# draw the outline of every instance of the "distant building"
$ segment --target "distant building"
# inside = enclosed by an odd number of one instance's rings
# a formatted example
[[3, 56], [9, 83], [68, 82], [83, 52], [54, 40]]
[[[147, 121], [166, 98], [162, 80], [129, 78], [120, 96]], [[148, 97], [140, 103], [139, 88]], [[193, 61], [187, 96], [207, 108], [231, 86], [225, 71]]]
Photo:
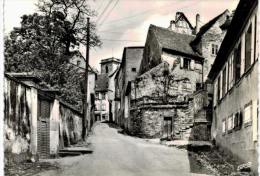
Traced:
[[143, 56], [143, 48], [145, 47], [125, 47], [123, 52], [122, 61], [120, 66], [115, 76], [115, 121], [122, 126], [127, 127], [127, 123], [130, 111], [130, 92], [127, 90], [131, 90], [131, 83], [136, 77], [139, 71], [140, 64]]
[[[225, 11], [208, 22], [199, 28], [197, 28], [197, 32], [195, 38], [190, 44], [194, 50], [196, 52], [205, 58], [203, 65], [203, 81], [206, 81], [207, 77], [208, 74], [215, 59], [218, 52], [218, 50], [224, 38], [231, 21], [232, 17], [229, 11], [225, 9]], [[197, 23], [200, 24], [199, 14], [197, 14]]]
[[175, 20], [170, 21], [170, 24], [169, 29], [170, 29], [178, 33], [187, 34], [191, 35], [194, 34], [195, 30], [195, 29], [190, 22], [183, 12], [176, 12], [175, 19]]
[[[159, 137], [163, 138], [172, 136], [184, 139], [190, 138], [204, 140], [208, 135], [207, 130], [208, 121], [202, 113], [201, 118], [203, 119], [197, 127], [204, 130], [199, 137], [192, 134], [192, 128], [194, 125], [194, 117], [192, 100], [195, 93], [202, 89], [203, 77], [203, 64], [204, 58], [193, 50], [189, 43], [195, 39], [195, 36], [152, 25], [150, 25], [145, 45], [143, 58], [140, 67], [138, 76], [133, 84], [132, 91], [132, 96], [130, 115], [131, 121], [129, 122], [130, 126], [130, 132], [145, 137]], [[202, 122], [204, 126], [198, 127]]]
[[213, 110], [213, 119], [211, 131], [212, 139], [216, 141], [216, 145], [218, 146], [226, 152], [232, 154], [243, 162], [252, 162], [253, 166], [253, 171], [257, 173], [258, 163], [258, 127], [258, 109], [259, 105], [258, 92], [258, 65], [259, 53], [258, 49], [259, 45], [258, 34], [258, 26], [257, 22], [258, 16], [258, 0], [240, 0], [226, 35], [219, 50], [215, 61], [209, 73], [208, 77], [213, 83], [214, 87]]
[[114, 80], [115, 73], [119, 67], [120, 63], [120, 60], [116, 58], [112, 57], [113, 58], [102, 59], [100, 63], [101, 65], [101, 74], [97, 76], [95, 91], [96, 92], [95, 96], [96, 98], [95, 102], [96, 106], [95, 113], [95, 120], [97, 121], [106, 120], [113, 121], [114, 119], [114, 111], [115, 107], [114, 100], [115, 87]]

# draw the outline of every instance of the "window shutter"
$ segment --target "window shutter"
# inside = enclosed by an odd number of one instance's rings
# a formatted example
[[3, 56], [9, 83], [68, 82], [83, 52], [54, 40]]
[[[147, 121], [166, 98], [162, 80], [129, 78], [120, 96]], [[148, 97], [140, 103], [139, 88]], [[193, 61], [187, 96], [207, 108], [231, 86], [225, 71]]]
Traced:
[[241, 110], [239, 114], [239, 121], [238, 119], [239, 123], [238, 129], [239, 129], [242, 127], [243, 121], [243, 111]]
[[180, 68], [183, 68], [183, 58], [180, 58]]
[[190, 67], [191, 70], [194, 70], [194, 64], [195, 66], [194, 60], [191, 60]]
[[257, 100], [254, 100], [252, 106], [253, 104], [252, 108], [253, 106], [252, 111], [252, 115], [253, 119], [252, 123], [253, 133], [253, 141], [257, 141], [258, 132], [257, 131], [258, 126], [257, 111]]

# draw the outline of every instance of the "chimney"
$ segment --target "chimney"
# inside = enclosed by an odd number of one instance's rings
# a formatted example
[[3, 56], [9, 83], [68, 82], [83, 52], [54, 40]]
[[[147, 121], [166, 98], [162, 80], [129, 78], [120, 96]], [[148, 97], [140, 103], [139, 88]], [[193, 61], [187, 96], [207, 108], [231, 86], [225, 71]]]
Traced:
[[181, 12], [176, 12], [175, 19], [176, 22], [181, 14]]
[[199, 32], [200, 28], [200, 14], [196, 14], [196, 20], [195, 33], [197, 34]]

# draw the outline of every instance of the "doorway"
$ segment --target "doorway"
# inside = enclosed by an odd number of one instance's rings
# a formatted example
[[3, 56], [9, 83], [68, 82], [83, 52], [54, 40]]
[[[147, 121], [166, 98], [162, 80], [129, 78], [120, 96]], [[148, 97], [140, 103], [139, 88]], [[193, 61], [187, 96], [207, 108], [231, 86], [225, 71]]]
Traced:
[[39, 97], [38, 106], [38, 110], [37, 129], [37, 143], [38, 153], [40, 158], [49, 158], [50, 152], [50, 101], [46, 99], [42, 98]]

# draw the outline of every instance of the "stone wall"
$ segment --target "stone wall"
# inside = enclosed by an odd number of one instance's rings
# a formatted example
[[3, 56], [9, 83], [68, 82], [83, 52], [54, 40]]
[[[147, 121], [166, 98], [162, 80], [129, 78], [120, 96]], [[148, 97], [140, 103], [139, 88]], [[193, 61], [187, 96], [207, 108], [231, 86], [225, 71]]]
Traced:
[[59, 134], [61, 138], [60, 141], [60, 148], [67, 147], [70, 145], [75, 144], [79, 141], [81, 140], [82, 134], [82, 114], [75, 110], [74, 110], [66, 105], [65, 104], [61, 104], [60, 107], [60, 118], [61, 120], [59, 125], [60, 130], [60, 134]]
[[29, 153], [36, 154], [36, 143], [34, 123], [35, 119], [37, 122], [37, 114], [35, 114], [35, 107], [37, 110], [37, 102], [35, 105], [34, 100], [36, 96], [37, 99], [37, 92], [35, 89], [25, 85], [16, 80], [5, 77], [4, 84], [4, 103], [5, 107], [4, 112], [4, 151], [7, 155], [11, 153], [15, 155], [26, 156], [25, 154]]
[[82, 115], [79, 111], [64, 103], [54, 96], [50, 96], [48, 92], [44, 92], [34, 85], [32, 86], [24, 83], [10, 76], [6, 75], [4, 81], [4, 103], [5, 107], [4, 112], [4, 147], [5, 157], [7, 160], [22, 161], [38, 154], [37, 143], [37, 130], [38, 108], [39, 96], [47, 96], [50, 101], [50, 142], [49, 140], [50, 148], [49, 155], [56, 155], [59, 149], [65, 146], [76, 143], [81, 139], [82, 131]]

